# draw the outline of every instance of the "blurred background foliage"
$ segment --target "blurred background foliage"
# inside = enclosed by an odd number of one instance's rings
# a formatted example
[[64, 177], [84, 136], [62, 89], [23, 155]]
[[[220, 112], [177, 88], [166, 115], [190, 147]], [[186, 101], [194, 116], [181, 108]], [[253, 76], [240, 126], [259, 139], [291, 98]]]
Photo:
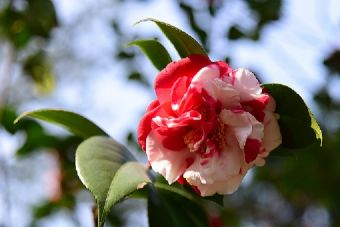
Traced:
[[[149, 0], [119, 0], [101, 1], [84, 12], [80, 12], [73, 23], [59, 22], [57, 1], [45, 0], [0, 0], [0, 185], [0, 227], [27, 226], [93, 226], [91, 208], [93, 204], [90, 195], [86, 193], [76, 175], [74, 164], [74, 152], [81, 139], [28, 119], [17, 125], [12, 124], [18, 113], [25, 109], [35, 107], [39, 103], [46, 107], [60, 104], [64, 101], [77, 99], [83, 106], [75, 106], [70, 102], [73, 109], [79, 110], [97, 108], [87, 98], [94, 95], [93, 90], [86, 90], [70, 92], [62, 90], [65, 83], [75, 83], [86, 87], [85, 76], [71, 77], [68, 73], [69, 68], [75, 68], [78, 74], [83, 74], [81, 68], [88, 64], [95, 64], [93, 58], [102, 58], [116, 66], [120, 76], [130, 83], [139, 84], [136, 89], [141, 89], [147, 98], [152, 92], [151, 83], [156, 72], [149, 69], [137, 48], [126, 48], [125, 44], [141, 36], [139, 32], [131, 33], [126, 27], [125, 11], [135, 4], [146, 9], [156, 2]], [[339, 86], [334, 89], [334, 84], [340, 84], [340, 46], [338, 41], [315, 63], [320, 65], [323, 82], [316, 88], [304, 90], [304, 96], [313, 97], [309, 103], [316, 114], [324, 133], [324, 141], [323, 148], [313, 147], [295, 152], [284, 157], [271, 155], [265, 167], [254, 169], [239, 190], [232, 195], [224, 197], [224, 208], [209, 203], [206, 207], [209, 214], [211, 227], [232, 226], [276, 226], [287, 227], [340, 226], [340, 109]], [[266, 28], [285, 20], [284, 8], [290, 2], [282, 0], [198, 0], [192, 1], [181, 0], [172, 2], [179, 15], [177, 19], [189, 29], [188, 33], [194, 35], [212, 55], [225, 60], [233, 65], [234, 60], [231, 51], [216, 51], [217, 40], [228, 43], [223, 48], [233, 50], [233, 46], [240, 42], [246, 45], [254, 45], [262, 42], [266, 35]], [[71, 37], [78, 32], [86, 37], [86, 28], [90, 20], [95, 21], [100, 12], [108, 14], [111, 40], [108, 56], [94, 52], [75, 54], [70, 50], [83, 49], [81, 45], [92, 46], [91, 42], [81, 41]], [[123, 203], [113, 209], [108, 218], [107, 226], [146, 226], [146, 205], [132, 200]], [[137, 153], [140, 151], [136, 142], [135, 123], [130, 128], [122, 130], [125, 144]], [[228, 14], [235, 17], [235, 9], [239, 9], [241, 17], [227, 21], [223, 27], [213, 22], [220, 14]], [[294, 70], [296, 74], [295, 83], [301, 83], [301, 78], [308, 80], [309, 74], [301, 70]], [[312, 30], [302, 42], [311, 48], [315, 45]], [[304, 58], [297, 61], [288, 60], [285, 67], [297, 68], [295, 64], [305, 65]], [[267, 63], [259, 61], [255, 69], [262, 82], [268, 82], [268, 78], [263, 78], [260, 65]], [[59, 92], [67, 94], [58, 101], [52, 101], [48, 98]], [[110, 94], [101, 93], [101, 95], [117, 97], [129, 94], [119, 94], [113, 89]], [[340, 19], [336, 19], [337, 26], [332, 27], [334, 34], [339, 35]], [[119, 13], [106, 12], [105, 8], [115, 7]], [[321, 3], [321, 7], [327, 12], [329, 4]], [[161, 35], [153, 29], [152, 35], [158, 39]], [[140, 109], [136, 120], [130, 120], [136, 123], [144, 110]], [[325, 27], [332, 22], [322, 17]], [[294, 59], [289, 55], [276, 59]], [[139, 12], [141, 18], [150, 16]], [[102, 69], [104, 63], [98, 63], [98, 67]], [[300, 24], [301, 32], [307, 29]], [[109, 100], [102, 105], [112, 105]], [[102, 113], [92, 113], [99, 118]], [[219, 37], [213, 36], [218, 29]], [[276, 54], [280, 56], [283, 52], [278, 50]], [[96, 42], [101, 42], [99, 33]], [[80, 5], [82, 1], [72, 1]], [[96, 71], [90, 71], [89, 74], [96, 74]], [[252, 68], [251, 64], [242, 66]], [[134, 119], [133, 115], [124, 117]], [[83, 27], [76, 27], [83, 23]]]

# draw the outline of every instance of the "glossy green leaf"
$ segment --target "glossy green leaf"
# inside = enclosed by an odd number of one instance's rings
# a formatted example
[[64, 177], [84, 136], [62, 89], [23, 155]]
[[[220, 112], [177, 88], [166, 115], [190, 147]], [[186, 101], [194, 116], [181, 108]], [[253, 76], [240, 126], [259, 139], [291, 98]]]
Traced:
[[168, 64], [173, 61], [172, 60], [169, 54], [165, 48], [162, 44], [155, 40], [137, 40], [128, 44], [128, 46], [138, 46], [149, 59], [155, 67], [159, 70], [161, 70], [165, 68], [167, 64]]
[[85, 186], [93, 193], [98, 205], [98, 226], [102, 227], [106, 216], [112, 206], [126, 197], [138, 189], [144, 187], [147, 183], [151, 182], [146, 172], [146, 169], [141, 164], [137, 163], [131, 153], [124, 147], [109, 137], [100, 136], [96, 136], [88, 139], [79, 145], [76, 152], [76, 167], [78, 175]]
[[203, 206], [203, 204], [198, 202], [200, 200], [195, 200], [192, 194], [179, 190], [174, 187], [163, 184], [156, 183], [154, 187], [150, 187], [150, 190], [148, 202], [149, 227], [156, 227], [160, 226], [165, 227], [178, 227], [182, 226], [189, 227], [204, 226], [208, 226], [208, 219], [207, 214]]
[[293, 90], [287, 86], [279, 84], [266, 84], [262, 86], [272, 95], [276, 102], [276, 111], [274, 111], [280, 115], [278, 122], [282, 136], [282, 147], [290, 149], [297, 149], [306, 147], [311, 145], [319, 141], [320, 147], [322, 144], [322, 132], [315, 118], [301, 97]]
[[22, 119], [26, 117], [30, 117], [42, 120], [48, 122], [63, 126], [65, 128], [74, 134], [84, 139], [88, 138], [92, 136], [101, 135], [106, 135], [108, 134], [91, 121], [84, 117], [76, 113], [64, 110], [58, 109], [41, 109], [38, 110], [26, 112], [22, 114], [16, 119], [14, 123], [16, 123]]
[[150, 21], [156, 23], [157, 25], [161, 30], [164, 34], [174, 46], [181, 58], [182, 57], [183, 58], [193, 54], [199, 54], [206, 55], [206, 53], [202, 46], [193, 38], [189, 35], [183, 31], [171, 25], [161, 21], [155, 20], [157, 19], [148, 18], [137, 22], [137, 24], [143, 22]]

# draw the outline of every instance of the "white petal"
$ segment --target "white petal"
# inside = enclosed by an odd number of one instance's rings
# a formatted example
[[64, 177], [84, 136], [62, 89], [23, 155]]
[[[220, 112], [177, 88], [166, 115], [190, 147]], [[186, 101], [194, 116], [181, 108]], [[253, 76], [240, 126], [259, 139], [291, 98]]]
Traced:
[[245, 145], [246, 141], [248, 137], [261, 140], [263, 137], [263, 125], [261, 122], [257, 121], [255, 117], [249, 113], [248, 112], [236, 113], [233, 112], [229, 110], [223, 109], [225, 110], [222, 110], [219, 116], [223, 123], [225, 124], [232, 129], [239, 143], [241, 149], [243, 149]]
[[[216, 153], [216, 155], [208, 159], [197, 157], [195, 161], [185, 172], [183, 176], [190, 184], [197, 187], [201, 193], [202, 196], [207, 196], [212, 195], [216, 193], [225, 194], [229, 194], [235, 191], [238, 187], [243, 177], [240, 173], [240, 168], [243, 166], [244, 160], [242, 152], [238, 147], [234, 147], [234, 149], [230, 149], [223, 151], [220, 155]], [[204, 160], [206, 163], [202, 164]]]
[[167, 149], [162, 145], [161, 141], [163, 140], [162, 136], [153, 131], [151, 131], [148, 136], [146, 140], [146, 152], [149, 161], [153, 170], [159, 173], [164, 176], [169, 183], [170, 184], [176, 181], [184, 172], [187, 166], [187, 158], [193, 155], [186, 149], [181, 151], [174, 151]]
[[241, 68], [239, 69], [238, 69], [233, 72], [234, 74], [235, 79], [233, 85], [234, 86], [236, 90], [240, 92], [241, 101], [249, 101], [257, 98], [261, 95], [262, 89], [257, 79], [253, 73], [246, 69]]

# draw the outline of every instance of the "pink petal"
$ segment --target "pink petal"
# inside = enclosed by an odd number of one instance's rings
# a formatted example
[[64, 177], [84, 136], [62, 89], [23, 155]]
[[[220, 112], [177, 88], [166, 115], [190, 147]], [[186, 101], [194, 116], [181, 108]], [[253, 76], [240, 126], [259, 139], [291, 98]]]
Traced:
[[282, 143], [282, 139], [279, 126], [277, 120], [277, 114], [271, 112], [265, 111], [264, 128], [264, 137], [262, 141], [262, 144], [265, 149], [265, 151], [269, 153], [271, 151], [276, 148]]
[[234, 107], [240, 105], [240, 101], [239, 92], [234, 89], [231, 85], [224, 81], [220, 77], [220, 68], [215, 64], [210, 65], [203, 68], [193, 77], [190, 87], [195, 88], [201, 94], [204, 89], [210, 97], [211, 96], [215, 101], [221, 102], [223, 107], [228, 108]]
[[208, 88], [207, 82], [208, 83], [212, 80], [219, 77], [220, 74], [218, 66], [214, 64], [212, 64], [210, 65], [205, 67], [200, 70], [193, 78], [191, 82], [190, 87], [194, 87], [199, 91], [197, 92], [201, 92], [204, 87], [206, 91]]
[[214, 99], [219, 101], [222, 105], [222, 107], [229, 109], [237, 107], [241, 106], [240, 105], [240, 96], [238, 91], [237, 91], [230, 85], [226, 82], [218, 78], [209, 82], [206, 89], [209, 95], [213, 97]]
[[268, 94], [267, 93], [268, 97], [268, 102], [265, 108], [265, 110], [269, 111], [270, 112], [275, 112], [276, 107], [276, 103], [272, 96]]

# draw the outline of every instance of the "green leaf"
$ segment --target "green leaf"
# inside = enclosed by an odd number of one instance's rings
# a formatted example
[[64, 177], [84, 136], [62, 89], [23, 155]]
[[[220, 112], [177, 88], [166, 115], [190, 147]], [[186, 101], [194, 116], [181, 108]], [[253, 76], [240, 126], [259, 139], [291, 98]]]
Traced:
[[141, 164], [137, 163], [131, 153], [124, 147], [109, 137], [100, 136], [96, 136], [88, 139], [81, 143], [77, 149], [76, 154], [76, 167], [78, 175], [85, 186], [93, 193], [98, 205], [98, 226], [102, 227], [104, 223], [105, 218], [111, 207], [138, 189], [151, 182], [146, 172], [146, 170]]
[[322, 144], [322, 132], [315, 118], [312, 113], [306, 105], [302, 98], [293, 90], [287, 86], [280, 84], [264, 84], [263, 87], [272, 95], [276, 102], [276, 111], [274, 111], [280, 115], [278, 122], [282, 136], [282, 142], [281, 146], [284, 148], [293, 149], [297, 149], [306, 147], [311, 145], [319, 141], [320, 147]]
[[0, 107], [0, 128], [3, 127], [9, 132], [12, 134], [15, 134], [17, 130], [17, 129], [14, 124], [13, 126], [13, 121], [16, 119], [17, 115], [15, 108], [10, 106], [4, 106]]
[[149, 197], [148, 201], [148, 205], [149, 227], [156, 227], [160, 226], [165, 227], [178, 227], [182, 226], [189, 227], [204, 226], [208, 226], [208, 221], [207, 214], [203, 206], [203, 204], [193, 199], [192, 195], [184, 191], [178, 190], [174, 187], [163, 184], [156, 183], [154, 187], [150, 187]]
[[142, 74], [138, 72], [134, 71], [130, 73], [128, 77], [128, 80], [132, 80], [137, 82], [147, 87], [150, 87], [150, 85], [148, 81], [143, 74]]
[[26, 112], [20, 115], [14, 122], [15, 124], [25, 117], [30, 117], [42, 120], [47, 122], [52, 123], [63, 126], [65, 128], [76, 135], [82, 137], [80, 138], [86, 139], [93, 136], [100, 135], [106, 135], [108, 134], [91, 121], [84, 117], [76, 113], [64, 110], [58, 109], [41, 109], [38, 110]]
[[137, 40], [132, 42], [131, 42], [127, 45], [130, 46], [138, 46], [149, 59], [155, 67], [159, 70], [161, 70], [165, 68], [167, 64], [168, 64], [173, 61], [172, 60], [169, 54], [162, 44], [155, 40]]
[[152, 183], [148, 176], [146, 170], [144, 166], [137, 162], [128, 162], [121, 166], [118, 170], [115, 175], [112, 181], [109, 191], [107, 200], [104, 208], [107, 212], [115, 204], [122, 200], [125, 196], [129, 195], [135, 191], [144, 187], [148, 183]]
[[164, 34], [174, 46], [180, 56], [180, 57], [184, 58], [188, 56], [193, 54], [197, 54], [206, 55], [206, 53], [202, 46], [193, 38], [189, 35], [183, 31], [171, 25], [155, 19], [149, 18], [148, 18], [135, 23], [137, 24], [143, 22], [150, 21], [156, 23], [157, 25], [161, 30]]
[[42, 36], [40, 37], [48, 38], [52, 29], [58, 26], [58, 21], [57, 16], [53, 2], [54, 1], [48, 0], [27, 0], [28, 6], [26, 10], [25, 11], [25, 19], [28, 26], [31, 32], [32, 33], [37, 36]]
[[49, 93], [53, 90], [55, 86], [55, 82], [54, 73], [52, 69], [51, 63], [48, 60], [47, 56], [45, 52], [40, 50], [27, 58], [24, 62], [23, 65], [23, 69], [25, 73], [30, 79], [34, 81], [38, 92], [43, 93]]

